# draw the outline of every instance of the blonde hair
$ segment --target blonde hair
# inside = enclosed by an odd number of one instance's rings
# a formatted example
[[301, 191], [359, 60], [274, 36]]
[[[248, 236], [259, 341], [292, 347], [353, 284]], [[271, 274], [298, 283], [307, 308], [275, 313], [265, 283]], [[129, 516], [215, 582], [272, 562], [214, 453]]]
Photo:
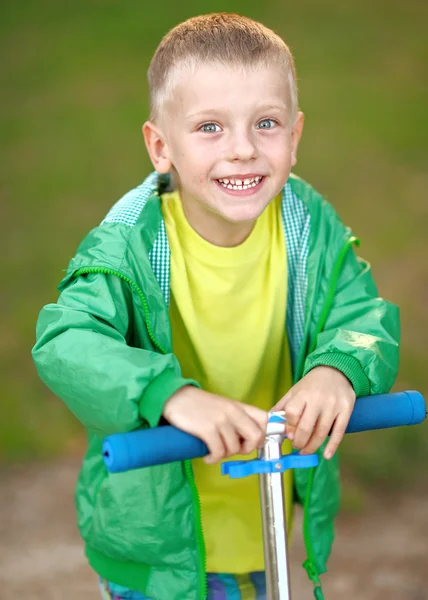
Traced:
[[288, 47], [281, 37], [265, 26], [249, 18], [235, 14], [222, 12], [194, 17], [178, 25], [166, 34], [157, 48], [149, 66], [148, 75], [150, 99], [150, 119], [154, 122], [159, 120], [163, 108], [173, 96], [173, 92], [184, 69], [194, 73], [200, 64], [217, 63], [229, 66], [252, 67], [268, 64], [278, 66], [286, 70], [290, 97], [290, 122], [294, 123], [296, 117], [298, 105], [296, 76], [294, 60]]

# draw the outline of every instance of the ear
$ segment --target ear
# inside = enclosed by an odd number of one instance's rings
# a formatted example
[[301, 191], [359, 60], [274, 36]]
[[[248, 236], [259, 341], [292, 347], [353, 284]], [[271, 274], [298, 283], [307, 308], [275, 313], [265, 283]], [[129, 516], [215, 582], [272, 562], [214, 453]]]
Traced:
[[300, 140], [302, 135], [304, 122], [304, 114], [300, 110], [297, 114], [293, 127], [291, 134], [292, 139], [291, 166], [294, 167], [297, 162], [297, 151]]
[[156, 171], [163, 174], [168, 173], [171, 169], [172, 164], [169, 158], [169, 150], [163, 132], [153, 123], [148, 121], [142, 126], [142, 131], [144, 138], [146, 147], [153, 165]]

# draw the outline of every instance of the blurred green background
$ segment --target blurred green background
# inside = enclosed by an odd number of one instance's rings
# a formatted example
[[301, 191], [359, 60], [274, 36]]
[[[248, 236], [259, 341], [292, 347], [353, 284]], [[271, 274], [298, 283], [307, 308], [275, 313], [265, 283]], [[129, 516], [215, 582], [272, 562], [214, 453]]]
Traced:
[[[278, 31], [292, 48], [298, 70], [301, 107], [307, 117], [296, 173], [308, 180], [333, 203], [344, 220], [361, 239], [360, 253], [371, 262], [381, 294], [401, 307], [403, 335], [400, 373], [394, 389], [418, 389], [428, 397], [428, 354], [426, 344], [428, 325], [428, 270], [427, 245], [428, 206], [427, 81], [428, 48], [426, 38], [428, 3], [419, 0], [385, 1], [301, 0], [297, 2], [248, 0], [165, 2], [76, 0], [72, 2], [23, 0], [3, 4], [0, 22], [1, 68], [1, 212], [0, 225], [2, 282], [0, 336], [1, 386], [0, 463], [7, 464], [83, 451], [84, 430], [62, 404], [38, 380], [30, 356], [37, 314], [42, 305], [57, 298], [56, 286], [80, 239], [102, 219], [108, 209], [123, 193], [140, 182], [151, 168], [139, 129], [147, 116], [146, 72], [150, 58], [163, 34], [177, 23], [196, 14], [225, 10], [251, 16]], [[421, 427], [352, 436], [343, 443], [343, 467], [351, 490], [372, 486], [386, 489], [427, 484], [428, 425]]]

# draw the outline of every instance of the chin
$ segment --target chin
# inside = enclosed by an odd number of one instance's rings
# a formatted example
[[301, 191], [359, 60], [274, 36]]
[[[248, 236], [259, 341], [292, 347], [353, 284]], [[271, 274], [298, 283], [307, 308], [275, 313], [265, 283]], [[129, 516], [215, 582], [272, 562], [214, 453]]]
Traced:
[[232, 211], [224, 211], [223, 217], [228, 221], [235, 224], [250, 222], [255, 220], [262, 214], [266, 207], [266, 205], [261, 205], [249, 207], [237, 207]]

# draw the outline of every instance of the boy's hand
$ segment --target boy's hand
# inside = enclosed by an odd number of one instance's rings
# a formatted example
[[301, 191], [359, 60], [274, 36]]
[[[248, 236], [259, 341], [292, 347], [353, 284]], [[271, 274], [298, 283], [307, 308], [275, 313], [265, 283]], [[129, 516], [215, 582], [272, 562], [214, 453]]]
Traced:
[[263, 446], [265, 437], [268, 418], [268, 413], [256, 407], [225, 398], [199, 389], [193, 386], [185, 386], [179, 390], [164, 404], [163, 417], [172, 425], [203, 440], [208, 447], [210, 454], [203, 458], [205, 462], [211, 464], [235, 454], [248, 454], [257, 448]]
[[275, 406], [272, 410], [284, 410], [287, 423], [287, 435], [295, 447], [301, 450], [301, 454], [310, 454], [315, 452], [322, 444], [332, 429], [331, 437], [324, 451], [324, 457], [329, 460], [337, 449], [343, 437], [355, 404], [356, 396], [350, 381], [338, 370], [331, 367], [320, 366], [313, 369], [295, 385], [290, 390]]

